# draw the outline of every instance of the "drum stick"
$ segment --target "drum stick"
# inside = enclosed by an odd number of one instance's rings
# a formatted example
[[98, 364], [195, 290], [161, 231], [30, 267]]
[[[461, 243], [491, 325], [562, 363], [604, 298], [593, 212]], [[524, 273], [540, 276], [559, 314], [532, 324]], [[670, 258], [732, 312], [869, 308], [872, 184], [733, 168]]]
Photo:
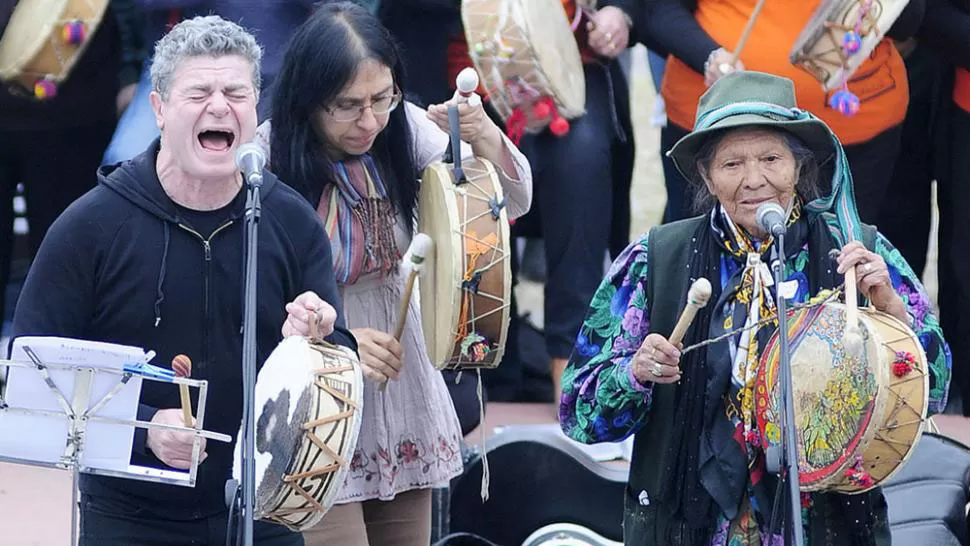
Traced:
[[[396, 340], [400, 341], [405, 326], [414, 285], [417, 278], [423, 271], [427, 256], [430, 252], [432, 245], [432, 240], [427, 234], [417, 233], [410, 244], [403, 261], [411, 266], [411, 270], [408, 276], [399, 310], [394, 336]], [[378, 387], [382, 392], [386, 389], [387, 383], [386, 381]]]
[[859, 323], [857, 287], [857, 279], [855, 265], [846, 270], [844, 275], [845, 285], [845, 295], [846, 317], [845, 335], [844, 346], [849, 353], [857, 355], [861, 353], [862, 339]]
[[669, 339], [670, 344], [676, 345], [680, 343], [687, 330], [695, 317], [698, 310], [706, 306], [712, 293], [712, 288], [710, 283], [706, 278], [702, 277], [694, 281], [688, 292], [687, 299], [687, 304], [678, 321]]
[[[180, 395], [184, 426], [189, 427], [193, 426], [193, 418], [191, 410], [191, 402], [189, 394], [188, 386], [184, 384], [179, 384]], [[178, 377], [183, 377], [187, 378], [191, 376], [191, 361], [188, 356], [180, 354], [173, 358], [172, 367]]]
[[729, 67], [733, 69], [734, 66], [737, 62], [741, 52], [747, 41], [753, 28], [755, 21], [759, 15], [764, 5], [765, 0], [759, 0], [754, 9], [731, 56]]

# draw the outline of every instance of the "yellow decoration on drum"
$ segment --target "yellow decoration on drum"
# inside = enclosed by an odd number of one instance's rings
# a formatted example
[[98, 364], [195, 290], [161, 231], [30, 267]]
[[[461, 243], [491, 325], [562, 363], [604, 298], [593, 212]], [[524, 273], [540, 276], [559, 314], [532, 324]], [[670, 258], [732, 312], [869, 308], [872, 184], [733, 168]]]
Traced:
[[12, 13], [6, 29], [0, 39], [0, 80], [12, 87], [12, 91], [41, 100], [56, 96], [56, 87], [65, 81], [90, 42], [87, 37], [96, 31], [105, 15], [109, 0], [31, 0], [18, 2]]

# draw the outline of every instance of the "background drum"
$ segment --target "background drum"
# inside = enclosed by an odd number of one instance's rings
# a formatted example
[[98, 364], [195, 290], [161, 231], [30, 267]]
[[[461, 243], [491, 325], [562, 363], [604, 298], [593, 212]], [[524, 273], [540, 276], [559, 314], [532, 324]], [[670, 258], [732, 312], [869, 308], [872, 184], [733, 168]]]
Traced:
[[557, 135], [568, 131], [567, 119], [574, 119], [585, 112], [585, 76], [576, 40], [560, 0], [464, 0], [461, 4], [462, 19], [471, 58], [479, 74], [490, 103], [503, 120], [513, 141], [517, 141], [523, 132], [537, 133], [548, 127]]
[[84, 52], [89, 40], [100, 24], [110, 0], [22, 0], [15, 7], [5, 30], [0, 38], [0, 80], [7, 82], [14, 90], [42, 99], [55, 96], [59, 84], [67, 79], [76, 62]]

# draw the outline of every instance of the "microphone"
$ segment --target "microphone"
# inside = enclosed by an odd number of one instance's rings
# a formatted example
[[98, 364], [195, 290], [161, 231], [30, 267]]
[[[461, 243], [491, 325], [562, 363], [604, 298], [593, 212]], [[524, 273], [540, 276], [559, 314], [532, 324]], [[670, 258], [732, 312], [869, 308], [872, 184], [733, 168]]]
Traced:
[[262, 172], [267, 160], [265, 154], [260, 146], [253, 142], [249, 142], [240, 146], [237, 151], [236, 156], [236, 165], [242, 173], [245, 180], [249, 185], [261, 186], [263, 181]]
[[771, 202], [763, 204], [758, 207], [756, 214], [756, 220], [759, 227], [768, 233], [777, 236], [782, 234], [786, 231], [785, 222], [785, 213], [783, 208], [776, 203]]

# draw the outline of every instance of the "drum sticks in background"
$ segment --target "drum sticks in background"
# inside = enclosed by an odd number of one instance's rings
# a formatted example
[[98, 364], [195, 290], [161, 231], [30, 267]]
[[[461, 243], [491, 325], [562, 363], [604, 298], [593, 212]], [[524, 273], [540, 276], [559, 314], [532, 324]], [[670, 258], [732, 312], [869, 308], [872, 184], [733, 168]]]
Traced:
[[[193, 427], [193, 418], [191, 410], [191, 402], [189, 394], [188, 386], [184, 384], [179, 384], [184, 427]], [[178, 377], [190, 377], [192, 364], [188, 356], [180, 354], [173, 358], [172, 364], [172, 368]]]
[[[431, 238], [423, 233], [417, 233], [413, 239], [405, 255], [404, 263], [409, 264], [411, 269], [405, 287], [404, 293], [401, 302], [394, 334], [395, 339], [400, 341], [406, 321], [414, 285], [418, 276], [423, 271], [427, 256], [431, 249], [433, 243]], [[379, 386], [381, 391], [386, 390], [387, 383], [386, 381]]]
[[669, 339], [670, 344], [676, 345], [681, 342], [687, 330], [695, 317], [698, 310], [706, 306], [712, 293], [712, 288], [710, 283], [706, 278], [702, 277], [693, 282], [688, 292], [687, 299], [687, 304], [678, 321]]
[[726, 72], [723, 66], [718, 68], [725, 74], [732, 69], [739, 59], [740, 54], [748, 39], [753, 28], [754, 24], [764, 5], [765, 0], [759, 0], [752, 12], [739, 40], [731, 55], [730, 63], [727, 66], [728, 70]]

